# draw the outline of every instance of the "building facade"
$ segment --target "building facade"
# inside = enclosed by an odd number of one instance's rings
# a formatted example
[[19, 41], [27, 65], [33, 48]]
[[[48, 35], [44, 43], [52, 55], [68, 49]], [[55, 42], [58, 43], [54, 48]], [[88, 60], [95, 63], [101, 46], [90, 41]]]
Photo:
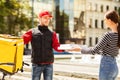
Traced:
[[120, 10], [120, 0], [32, 0], [29, 2], [32, 3], [34, 1], [34, 13], [37, 14], [42, 10], [46, 9], [50, 11], [52, 13], [53, 17], [50, 27], [51, 29], [56, 31], [59, 35], [59, 39], [61, 43], [71, 42], [79, 44], [85, 44], [90, 46], [94, 46], [100, 39], [103, 34], [107, 31], [110, 30], [106, 28], [104, 24], [104, 15], [106, 11], [111, 10], [116, 10], [116, 11]]
[[97, 1], [90, 0], [86, 0], [86, 9], [85, 13], [86, 11], [86, 17], [85, 15], [86, 19], [86, 22], [85, 20], [86, 24], [86, 44], [90, 46], [94, 46], [100, 39], [105, 32], [108, 31], [110, 30], [105, 26], [104, 21], [104, 16], [105, 12], [107, 12], [109, 10], [116, 10], [116, 11], [120, 10], [120, 1], [118, 0], [95, 0]]

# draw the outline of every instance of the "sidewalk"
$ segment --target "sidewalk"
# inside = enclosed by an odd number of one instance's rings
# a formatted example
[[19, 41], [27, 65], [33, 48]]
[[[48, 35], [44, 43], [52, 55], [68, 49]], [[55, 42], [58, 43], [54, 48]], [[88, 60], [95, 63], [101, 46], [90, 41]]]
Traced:
[[[53, 65], [54, 65], [54, 76], [53, 80], [98, 80], [99, 67], [100, 57], [99, 55], [95, 56], [87, 55], [55, 55], [55, 61]], [[24, 56], [24, 60], [25, 62], [30, 64], [30, 66], [24, 66], [24, 70], [23, 74], [22, 72], [19, 72], [9, 77], [10, 76], [6, 76], [6, 78], [4, 79], [9, 80], [31, 80], [31, 59], [30, 55], [26, 55], [28, 56]], [[118, 58], [117, 62], [118, 60], [118, 65], [120, 69], [120, 61]], [[120, 74], [119, 72], [118, 79], [116, 80], [120, 80]], [[2, 75], [2, 73], [0, 73], [0, 78]]]
[[[80, 78], [91, 80], [97, 80], [98, 78], [99, 71], [99, 67], [100, 59], [101, 59], [100, 55], [92, 56], [94, 55], [76, 55], [72, 54], [74, 55], [55, 55], [54, 70], [54, 76], [58, 76], [57, 75], [65, 77], [77, 78], [81, 79]], [[117, 58], [119, 69], [120, 67], [120, 60], [118, 59]], [[120, 75], [120, 74], [119, 72], [118, 78], [119, 78], [118, 80], [120, 80]]]
[[[94, 55], [96, 56], [90, 55], [74, 55], [69, 59], [67, 60], [69, 61], [66, 61], [62, 60], [62, 59], [58, 61], [59, 60], [55, 60], [54, 67], [55, 70], [54, 71], [58, 73], [59, 73], [59, 75], [67, 74], [66, 76], [70, 76], [68, 74], [69, 74], [74, 77], [78, 77], [78, 78], [80, 77], [91, 80], [98, 80], [99, 68], [101, 56], [99, 55]], [[120, 59], [118, 56], [117, 59], [119, 70], [120, 68]], [[119, 72], [118, 79], [116, 80], [120, 80], [120, 74]], [[57, 57], [58, 59], [58, 54]], [[61, 72], [63, 73], [60, 73]]]

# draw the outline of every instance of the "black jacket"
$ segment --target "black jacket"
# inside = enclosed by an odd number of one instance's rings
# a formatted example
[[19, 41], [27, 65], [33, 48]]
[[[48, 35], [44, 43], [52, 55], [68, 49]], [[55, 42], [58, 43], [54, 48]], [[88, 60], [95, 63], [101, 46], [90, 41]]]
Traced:
[[53, 32], [50, 31], [47, 26], [41, 26], [43, 27], [39, 26], [37, 28], [33, 28], [32, 31], [32, 38], [31, 42], [32, 48], [32, 63], [37, 63], [35, 64], [44, 63], [53, 63], [54, 61], [54, 57], [52, 47], [52, 40]]

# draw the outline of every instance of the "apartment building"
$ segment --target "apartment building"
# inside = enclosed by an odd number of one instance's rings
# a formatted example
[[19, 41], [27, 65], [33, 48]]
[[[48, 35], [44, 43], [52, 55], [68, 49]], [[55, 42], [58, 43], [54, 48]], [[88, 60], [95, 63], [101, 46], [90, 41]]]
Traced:
[[109, 10], [116, 10], [116, 11], [120, 10], [120, 0], [86, 0], [86, 12], [85, 10], [86, 16], [85, 14], [86, 19], [85, 24], [86, 22], [85, 26], [86, 24], [86, 44], [90, 46], [94, 46], [100, 39], [105, 32], [109, 31], [109, 29], [105, 26], [104, 21], [104, 16], [105, 12], [107, 12]]

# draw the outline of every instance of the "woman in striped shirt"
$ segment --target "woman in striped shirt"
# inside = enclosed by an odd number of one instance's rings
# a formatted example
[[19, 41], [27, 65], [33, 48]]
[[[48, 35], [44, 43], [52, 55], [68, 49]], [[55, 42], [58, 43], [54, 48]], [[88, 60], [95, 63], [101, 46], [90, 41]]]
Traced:
[[94, 45], [96, 46], [92, 48], [77, 48], [79, 47], [71, 49], [70, 51], [81, 51], [81, 53], [86, 54], [95, 54], [97, 53], [102, 55], [102, 57], [100, 65], [99, 76], [99, 80], [115, 80], [118, 74], [118, 67], [116, 61], [116, 56], [118, 55], [120, 46], [120, 28], [119, 15], [114, 11], [109, 11], [105, 14], [104, 19], [104, 21], [107, 27], [111, 29], [111, 31], [110, 32], [106, 32], [102, 38], [97, 44], [98, 45]]

